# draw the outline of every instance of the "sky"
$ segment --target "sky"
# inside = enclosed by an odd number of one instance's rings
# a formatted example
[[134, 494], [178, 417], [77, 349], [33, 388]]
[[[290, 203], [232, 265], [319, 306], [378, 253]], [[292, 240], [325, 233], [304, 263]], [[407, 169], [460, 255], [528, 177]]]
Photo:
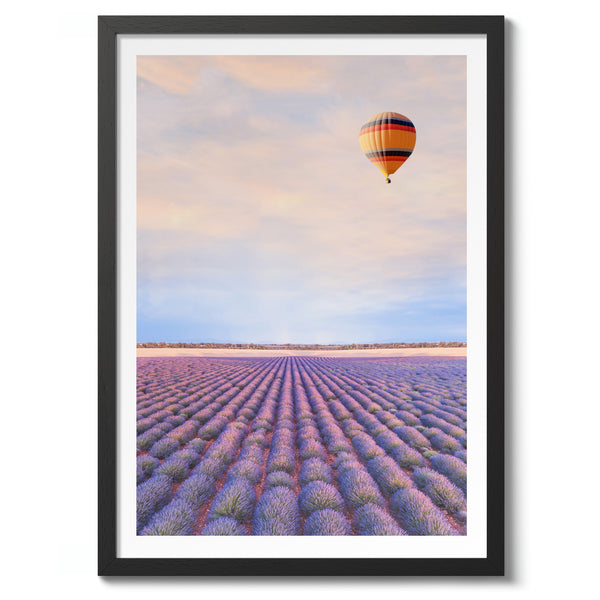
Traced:
[[[466, 60], [465, 56], [141, 56], [137, 64], [137, 342], [328, 343], [374, 343], [466, 340]], [[415, 150], [389, 183], [361, 151], [357, 135], [363, 123], [383, 111], [399, 112], [413, 121], [417, 132]]]

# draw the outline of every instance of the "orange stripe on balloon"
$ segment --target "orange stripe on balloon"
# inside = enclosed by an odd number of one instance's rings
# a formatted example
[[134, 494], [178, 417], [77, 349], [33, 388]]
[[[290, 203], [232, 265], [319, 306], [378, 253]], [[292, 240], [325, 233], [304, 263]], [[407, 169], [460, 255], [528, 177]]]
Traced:
[[361, 136], [365, 134], [373, 131], [390, 130], [396, 130], [407, 131], [411, 132], [416, 133], [416, 131], [414, 127], [407, 126], [394, 124], [384, 124], [382, 125], [373, 126], [365, 129], [361, 130], [360, 134]]

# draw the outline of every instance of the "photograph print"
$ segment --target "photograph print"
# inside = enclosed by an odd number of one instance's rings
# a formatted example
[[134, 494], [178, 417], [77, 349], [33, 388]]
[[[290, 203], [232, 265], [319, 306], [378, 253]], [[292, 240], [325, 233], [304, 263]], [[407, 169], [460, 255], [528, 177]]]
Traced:
[[433, 55], [142, 55], [137, 57], [136, 191], [137, 536], [466, 536], [468, 527], [467, 458], [467, 56]]

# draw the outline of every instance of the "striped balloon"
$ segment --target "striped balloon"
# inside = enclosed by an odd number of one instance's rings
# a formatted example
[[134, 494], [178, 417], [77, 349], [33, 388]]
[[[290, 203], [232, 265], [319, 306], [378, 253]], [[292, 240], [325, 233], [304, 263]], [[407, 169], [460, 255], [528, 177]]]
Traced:
[[386, 177], [386, 183], [390, 183], [389, 175], [395, 173], [411, 154], [414, 148], [416, 140], [416, 131], [413, 123], [406, 117], [396, 112], [381, 112], [370, 119], [361, 127], [359, 138], [361, 148], [367, 157]]

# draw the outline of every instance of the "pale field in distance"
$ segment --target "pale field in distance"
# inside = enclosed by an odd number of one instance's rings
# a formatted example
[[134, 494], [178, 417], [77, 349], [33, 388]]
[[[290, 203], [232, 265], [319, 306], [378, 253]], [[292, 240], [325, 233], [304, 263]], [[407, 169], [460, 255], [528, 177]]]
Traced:
[[137, 357], [175, 357], [179, 356], [188, 357], [264, 357], [287, 356], [317, 356], [340, 357], [370, 357], [374, 358], [404, 356], [410, 357], [433, 356], [446, 356], [467, 357], [467, 347], [441, 348], [420, 348], [386, 349], [326, 350], [299, 350], [271, 349], [267, 350], [202, 348], [137, 348]]

